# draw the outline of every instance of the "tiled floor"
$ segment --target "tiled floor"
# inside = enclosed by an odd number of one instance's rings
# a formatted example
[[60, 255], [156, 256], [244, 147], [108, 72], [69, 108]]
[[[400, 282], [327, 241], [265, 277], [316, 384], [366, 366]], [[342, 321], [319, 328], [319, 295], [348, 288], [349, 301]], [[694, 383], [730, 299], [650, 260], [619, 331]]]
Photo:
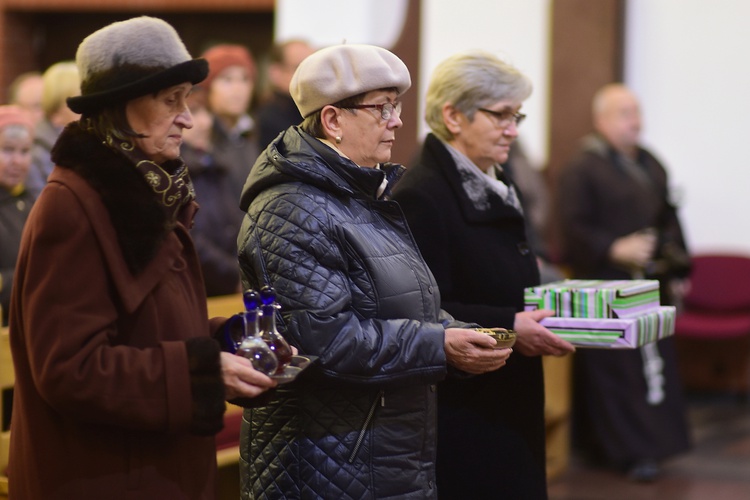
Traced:
[[549, 483], [549, 500], [750, 500], [750, 401], [722, 395], [690, 394], [689, 399], [689, 416], [694, 446], [690, 453], [677, 457], [663, 464], [663, 473], [660, 479], [650, 484], [633, 483], [623, 476], [611, 471], [591, 468], [574, 459], [566, 472]]

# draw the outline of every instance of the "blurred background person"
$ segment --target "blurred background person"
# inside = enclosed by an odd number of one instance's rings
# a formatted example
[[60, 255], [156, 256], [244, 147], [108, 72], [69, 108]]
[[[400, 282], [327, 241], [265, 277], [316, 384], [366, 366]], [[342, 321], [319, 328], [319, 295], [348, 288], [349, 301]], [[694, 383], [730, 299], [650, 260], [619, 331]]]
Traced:
[[234, 200], [238, 200], [248, 174], [260, 151], [258, 144], [257, 130], [254, 122], [249, 113], [257, 75], [255, 62], [250, 51], [245, 46], [234, 44], [222, 44], [211, 47], [201, 56], [209, 62], [209, 74], [202, 84], [207, 90], [208, 109], [215, 116], [211, 141], [217, 162], [229, 168], [234, 190], [232, 196]]
[[42, 110], [42, 94], [44, 86], [42, 79], [42, 74], [38, 71], [28, 71], [17, 76], [13, 81], [8, 88], [8, 104], [14, 104], [23, 109], [28, 113], [32, 123], [36, 127], [44, 114]]
[[32, 156], [32, 164], [27, 181], [28, 188], [36, 198], [41, 192], [54, 165], [50, 157], [50, 153], [54, 144], [65, 125], [78, 119], [79, 115], [71, 110], [67, 105], [66, 98], [80, 95], [80, 79], [77, 67], [74, 61], [64, 61], [53, 64], [42, 74], [43, 88], [41, 101], [43, 116], [36, 126]]
[[264, 148], [282, 131], [293, 125], [301, 124], [302, 118], [294, 101], [290, 94], [289, 87], [292, 77], [302, 60], [314, 52], [314, 48], [310, 46], [307, 41], [299, 39], [292, 39], [284, 42], [276, 43], [271, 47], [268, 57], [267, 76], [267, 83], [268, 89], [261, 103], [255, 113], [260, 147]]
[[[560, 171], [555, 193], [558, 237], [563, 261], [574, 278], [611, 280], [644, 278], [660, 280], [661, 304], [673, 304], [681, 299], [689, 271], [689, 259], [676, 208], [670, 201], [667, 172], [659, 161], [639, 143], [642, 122], [639, 101], [625, 85], [615, 83], [604, 86], [595, 95], [592, 103], [593, 133], [583, 139], [577, 156]], [[633, 480], [650, 481], [659, 476], [659, 462], [690, 448], [684, 401], [675, 358], [674, 339], [669, 337], [633, 350], [580, 349], [575, 359], [575, 413], [574, 426], [577, 445], [596, 463], [602, 463], [626, 470]]]
[[25, 187], [25, 182], [31, 163], [31, 149], [33, 137], [33, 122], [26, 110], [14, 105], [0, 106], [0, 306], [2, 306], [2, 325], [7, 327], [12, 284], [23, 230], [34, 200], [33, 196]]
[[235, 195], [237, 187], [234, 183], [230, 166], [221, 162], [229, 157], [217, 152], [213, 142], [213, 126], [215, 118], [208, 108], [208, 93], [203, 85], [196, 85], [187, 100], [193, 117], [193, 127], [183, 132], [184, 143], [181, 150], [182, 157], [189, 169], [196, 193], [196, 199], [200, 206], [192, 231], [192, 235], [201, 264], [207, 295], [212, 296], [232, 294], [241, 292], [239, 267], [237, 257], [237, 237], [244, 213], [239, 209], [239, 199]]
[[[241, 446], [242, 498], [437, 498], [435, 471], [436, 384], [451, 370], [478, 374], [503, 367], [511, 350], [492, 348], [496, 342], [485, 334], [465, 328], [440, 309], [440, 290], [414, 243], [401, 211], [389, 197], [392, 184], [399, 179], [404, 167], [389, 162], [396, 133], [401, 126], [399, 98], [412, 84], [406, 65], [392, 53], [377, 46], [352, 44], [324, 48], [305, 58], [292, 79], [291, 92], [304, 120], [301, 126], [290, 127], [267, 147], [252, 170], [240, 204], [247, 212], [238, 241], [243, 282], [248, 287], [275, 286], [280, 304], [279, 330], [301, 353], [319, 357], [297, 381], [276, 390], [276, 398], [263, 408], [247, 409], [243, 421], [244, 439]], [[463, 447], [462, 456], [474, 451]]]
[[524, 289], [540, 282], [537, 259], [530, 245], [518, 189], [506, 179], [501, 165], [508, 160], [509, 151], [518, 134], [518, 127], [524, 116], [519, 111], [533, 89], [530, 80], [516, 68], [485, 52], [466, 52], [449, 57], [435, 68], [426, 94], [425, 117], [432, 132], [426, 137], [418, 164], [409, 168], [394, 192], [394, 199], [400, 203], [423, 257], [434, 274], [442, 295], [442, 307], [458, 320], [515, 330], [518, 335], [513, 355], [503, 369], [465, 379], [448, 379], [438, 385], [438, 444], [437, 467], [438, 488], [440, 499], [547, 498], [545, 446], [544, 385], [541, 355], [564, 355], [575, 348], [539, 324], [540, 320], [554, 313], [548, 310], [524, 311]]
[[20, 107], [28, 112], [34, 126], [42, 119], [43, 115], [42, 104], [43, 82], [41, 73], [37, 71], [30, 71], [17, 76], [10, 85], [8, 91], [8, 103], [16, 105]]
[[192, 59], [175, 30], [164, 21], [146, 16], [110, 24], [85, 38], [76, 52], [83, 95], [67, 99], [70, 108], [82, 117], [65, 128], [51, 152], [56, 165], [24, 228], [11, 301], [10, 340], [15, 376], [8, 474], [10, 498], [213, 499], [217, 494], [215, 434], [222, 428], [226, 399], [256, 396], [277, 383], [253, 369], [248, 359], [221, 351], [213, 336], [223, 327], [226, 318], [209, 318], [198, 259], [188, 230], [197, 209], [188, 171], [180, 157], [181, 132], [193, 124], [186, 100], [191, 88], [208, 74], [205, 60]]

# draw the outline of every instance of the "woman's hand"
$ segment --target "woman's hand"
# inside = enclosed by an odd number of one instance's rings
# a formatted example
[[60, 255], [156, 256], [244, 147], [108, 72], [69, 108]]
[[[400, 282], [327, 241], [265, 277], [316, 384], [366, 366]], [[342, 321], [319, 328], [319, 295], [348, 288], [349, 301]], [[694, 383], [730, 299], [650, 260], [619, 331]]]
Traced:
[[561, 356], [575, 351], [575, 347], [571, 344], [553, 333], [539, 323], [543, 319], [554, 315], [554, 311], [548, 310], [536, 310], [516, 313], [514, 323], [514, 329], [517, 333], [517, 338], [515, 346], [522, 355], [529, 356], [548, 355]]
[[228, 400], [232, 400], [238, 398], [256, 397], [267, 390], [276, 386], [277, 382], [264, 374], [254, 369], [250, 361], [246, 358], [225, 352], [221, 352], [221, 366], [226, 395], [224, 396]]
[[487, 335], [470, 329], [456, 328], [447, 328], [445, 332], [445, 350], [447, 362], [451, 365], [465, 372], [473, 374], [480, 374], [496, 370], [505, 365], [508, 358], [512, 352], [510, 348], [494, 350], [496, 341]]

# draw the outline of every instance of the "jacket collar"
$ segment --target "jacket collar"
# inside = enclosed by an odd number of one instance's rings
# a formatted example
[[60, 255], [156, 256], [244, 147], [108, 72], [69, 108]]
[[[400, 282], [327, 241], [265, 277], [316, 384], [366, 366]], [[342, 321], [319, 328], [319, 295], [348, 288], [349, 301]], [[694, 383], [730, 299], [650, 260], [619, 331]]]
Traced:
[[136, 274], [144, 270], [157, 253], [160, 246], [173, 227], [169, 221], [166, 212], [140, 174], [129, 160], [103, 144], [92, 134], [83, 129], [79, 121], [69, 124], [63, 131], [51, 152], [52, 159], [59, 168], [72, 170], [85, 180], [99, 195], [109, 214], [124, 259], [131, 273]]
[[270, 186], [287, 182], [303, 182], [335, 194], [374, 200], [378, 198], [378, 192], [385, 178], [390, 183], [383, 194], [388, 195], [394, 183], [400, 178], [405, 169], [400, 165], [389, 163], [383, 164], [380, 169], [360, 167], [350, 160], [342, 156], [334, 149], [295, 126], [288, 129], [268, 146], [251, 170], [241, 198], [241, 207], [244, 211], [259, 193]]
[[498, 194], [493, 192], [489, 193], [488, 200], [489, 204], [488, 208], [481, 210], [477, 208], [475, 204], [468, 196], [462, 185], [462, 179], [452, 156], [440, 139], [430, 132], [426, 138], [420, 163], [426, 167], [435, 169], [446, 178], [458, 201], [460, 208], [466, 219], [470, 221], [481, 222], [512, 218], [522, 218], [521, 214], [514, 208], [505, 204]]

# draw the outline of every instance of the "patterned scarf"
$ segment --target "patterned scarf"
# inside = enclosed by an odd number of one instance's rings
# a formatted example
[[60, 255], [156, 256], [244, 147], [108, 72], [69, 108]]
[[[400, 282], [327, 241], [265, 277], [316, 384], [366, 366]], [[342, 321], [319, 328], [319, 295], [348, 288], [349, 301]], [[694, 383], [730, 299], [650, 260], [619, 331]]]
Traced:
[[182, 207], [195, 199], [195, 191], [187, 167], [182, 159], [171, 160], [160, 165], [146, 158], [144, 153], [130, 142], [121, 140], [108, 136], [106, 141], [106, 145], [129, 159], [156, 195], [157, 199], [167, 212], [169, 220], [173, 223], [177, 220], [177, 215]]
[[474, 164], [470, 159], [447, 142], [442, 142], [451, 155], [455, 163], [462, 182], [462, 187], [470, 201], [478, 211], [484, 211], [489, 209], [491, 204], [489, 195], [492, 191], [502, 200], [504, 204], [514, 208], [521, 214], [524, 213], [514, 187], [511, 183], [507, 184], [498, 178], [498, 173], [503, 174], [501, 165], [494, 165], [487, 174]]

